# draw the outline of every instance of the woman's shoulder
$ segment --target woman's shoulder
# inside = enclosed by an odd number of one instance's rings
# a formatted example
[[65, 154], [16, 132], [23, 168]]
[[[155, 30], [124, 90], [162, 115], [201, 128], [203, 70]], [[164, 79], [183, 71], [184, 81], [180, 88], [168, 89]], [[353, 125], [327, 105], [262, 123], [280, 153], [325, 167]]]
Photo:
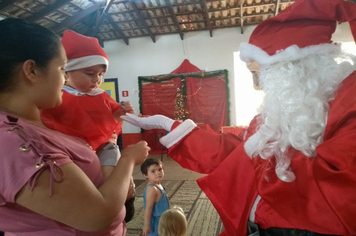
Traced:
[[83, 146], [87, 145], [86, 141], [79, 138], [73, 137], [48, 128], [33, 124], [8, 114], [0, 112], [0, 139], [1, 147], [7, 149], [19, 149], [21, 153], [26, 153], [25, 149], [31, 149], [36, 151], [34, 153], [41, 155], [44, 153], [56, 153], [58, 157], [61, 156], [68, 156], [68, 153], [72, 150], [83, 150]]

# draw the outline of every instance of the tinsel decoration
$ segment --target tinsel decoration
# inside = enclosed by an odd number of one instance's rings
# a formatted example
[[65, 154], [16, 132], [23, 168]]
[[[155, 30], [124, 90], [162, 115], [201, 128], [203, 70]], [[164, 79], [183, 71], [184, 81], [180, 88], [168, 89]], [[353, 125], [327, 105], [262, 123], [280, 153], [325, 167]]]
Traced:
[[174, 115], [175, 120], [184, 120], [189, 118], [189, 113], [186, 108], [185, 105], [185, 101], [184, 97], [182, 93], [182, 90], [178, 88], [177, 91], [176, 102], [175, 106]]

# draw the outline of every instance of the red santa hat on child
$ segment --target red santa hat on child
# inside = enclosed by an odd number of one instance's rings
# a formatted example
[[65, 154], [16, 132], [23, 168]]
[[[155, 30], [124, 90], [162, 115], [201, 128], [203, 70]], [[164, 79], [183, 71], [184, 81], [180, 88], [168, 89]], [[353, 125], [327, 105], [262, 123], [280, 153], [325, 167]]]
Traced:
[[102, 64], [108, 66], [108, 57], [96, 38], [84, 36], [73, 31], [69, 30], [64, 32], [61, 42], [66, 52], [67, 57], [68, 61], [64, 71], [70, 71], [84, 68]]
[[240, 59], [246, 62], [255, 61], [261, 65], [268, 65], [283, 61], [297, 60], [307, 56], [313, 54], [335, 50], [335, 46], [332, 44], [331, 37], [335, 30], [337, 22], [349, 22], [354, 39], [356, 39], [356, 4], [342, 0], [298, 0], [276, 16], [261, 22], [255, 29], [250, 37], [249, 43], [242, 43], [240, 47]]

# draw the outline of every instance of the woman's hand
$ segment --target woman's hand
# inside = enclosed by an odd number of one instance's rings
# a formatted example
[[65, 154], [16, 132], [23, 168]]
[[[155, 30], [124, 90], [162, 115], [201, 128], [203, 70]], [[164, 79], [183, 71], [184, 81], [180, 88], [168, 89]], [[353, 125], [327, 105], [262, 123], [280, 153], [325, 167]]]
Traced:
[[143, 141], [141, 141], [137, 143], [129, 146], [123, 150], [121, 154], [121, 158], [123, 158], [127, 157], [131, 158], [135, 161], [135, 165], [138, 165], [144, 162], [147, 157], [148, 157], [150, 149], [151, 149], [147, 144], [147, 142]]

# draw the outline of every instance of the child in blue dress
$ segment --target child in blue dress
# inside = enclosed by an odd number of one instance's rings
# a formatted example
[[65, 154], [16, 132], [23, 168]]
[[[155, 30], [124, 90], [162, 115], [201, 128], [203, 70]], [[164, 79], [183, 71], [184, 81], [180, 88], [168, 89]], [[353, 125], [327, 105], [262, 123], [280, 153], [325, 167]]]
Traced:
[[143, 198], [144, 202], [144, 224], [143, 229], [142, 236], [158, 236], [158, 228], [159, 220], [161, 216], [165, 211], [169, 209], [169, 201], [164, 188], [161, 184], [161, 182], [164, 176], [163, 164], [160, 160], [151, 158], [147, 158], [146, 161], [141, 164], [141, 172], [149, 182], [144, 190]]

